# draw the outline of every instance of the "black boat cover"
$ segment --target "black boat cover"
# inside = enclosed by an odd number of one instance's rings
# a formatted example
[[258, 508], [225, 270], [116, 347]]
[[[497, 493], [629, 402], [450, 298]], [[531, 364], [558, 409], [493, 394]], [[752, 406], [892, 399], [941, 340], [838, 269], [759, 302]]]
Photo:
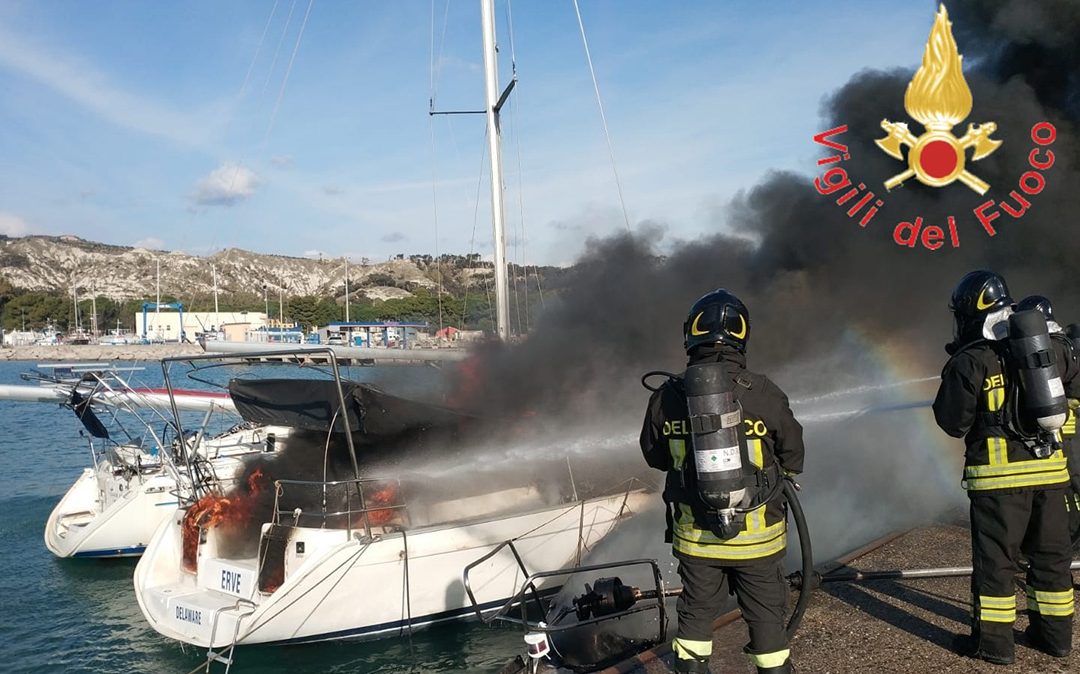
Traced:
[[[237, 410], [245, 421], [316, 431], [345, 432], [336, 382], [330, 380], [314, 379], [234, 379], [229, 382], [228, 390]], [[369, 385], [343, 381], [341, 385], [349, 427], [352, 431], [374, 439], [397, 436], [407, 431], [456, 426], [473, 418], [444, 407], [405, 399], [387, 394]]]

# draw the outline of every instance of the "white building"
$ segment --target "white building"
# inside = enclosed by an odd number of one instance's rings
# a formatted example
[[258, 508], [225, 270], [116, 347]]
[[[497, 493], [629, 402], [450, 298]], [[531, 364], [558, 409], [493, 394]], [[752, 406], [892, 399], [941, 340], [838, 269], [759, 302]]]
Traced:
[[[222, 332], [225, 325], [243, 324], [254, 330], [267, 324], [267, 315], [262, 312], [239, 311], [235, 312], [185, 312], [183, 314], [183, 332], [187, 339], [193, 342], [199, 333]], [[179, 340], [180, 332], [180, 312], [170, 309], [160, 311], [148, 310], [145, 315], [145, 326], [143, 312], [139, 312], [135, 315], [136, 337], [146, 336], [148, 340], [174, 342]]]

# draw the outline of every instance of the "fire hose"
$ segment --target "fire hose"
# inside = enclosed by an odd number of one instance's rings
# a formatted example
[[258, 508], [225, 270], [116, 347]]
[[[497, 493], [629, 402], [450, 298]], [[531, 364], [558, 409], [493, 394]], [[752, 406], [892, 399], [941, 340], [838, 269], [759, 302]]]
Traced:
[[[973, 572], [972, 566], [957, 566], [915, 569], [897, 570], [862, 571], [855, 569], [843, 569], [824, 574], [811, 574], [811, 586], [816, 587], [821, 584], [836, 582], [863, 582], [883, 580], [922, 579], [928, 579], [970, 576]], [[787, 577], [793, 587], [802, 588], [804, 584], [803, 580], [806, 576], [802, 572], [798, 572]], [[1073, 571], [1080, 571], [1080, 560], [1074, 560], [1069, 568]], [[1027, 567], [1021, 564], [1021, 571]]]
[[[572, 608], [565, 608], [552, 622], [557, 623], [567, 612], [576, 611], [579, 620], [608, 616], [625, 611], [641, 600], [655, 599], [661, 595], [668, 597], [681, 595], [682, 588], [672, 588], [665, 590], [644, 590], [623, 584], [618, 577], [598, 578], [592, 586], [586, 585], [586, 592], [572, 600]], [[789, 577], [814, 577], [811, 541], [805, 516], [797, 495], [798, 485], [790, 478], [784, 478], [782, 488], [790, 509], [799, 537], [802, 562], [802, 569]], [[799, 591], [799, 596], [787, 624], [787, 632], [790, 639], [797, 631], [816, 585], [806, 588], [800, 583], [796, 586]]]

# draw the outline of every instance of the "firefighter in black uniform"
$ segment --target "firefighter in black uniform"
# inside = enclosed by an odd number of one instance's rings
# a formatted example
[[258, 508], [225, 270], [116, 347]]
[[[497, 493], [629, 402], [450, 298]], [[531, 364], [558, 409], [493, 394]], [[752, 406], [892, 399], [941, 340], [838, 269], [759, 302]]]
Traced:
[[[1028, 638], [1031, 645], [1055, 657], [1066, 657], [1070, 653], [1074, 599], [1070, 566], [1070, 545], [1064, 497], [1070, 479], [1062, 449], [1057, 448], [1044, 458], [1037, 458], [1009, 422], [1016, 400], [1002, 327], [1013, 307], [1004, 278], [990, 271], [974, 271], [964, 276], [952, 294], [950, 306], [956, 321], [955, 340], [945, 348], [951, 357], [944, 367], [933, 409], [938, 425], [951, 436], [966, 438], [964, 485], [969, 495], [973, 559], [972, 592], [973, 597], [972, 634], [958, 638], [957, 647], [962, 653], [1000, 665], [1014, 662], [1013, 624], [1016, 616], [1014, 580], [1021, 552], [1029, 562], [1027, 577]], [[1051, 347], [1067, 396], [1074, 399], [1080, 395], [1077, 367], [1059, 341], [1051, 339]]]
[[[677, 604], [678, 631], [673, 643], [677, 672], [707, 673], [712, 647], [712, 624], [729, 594], [734, 593], [749, 628], [750, 642], [745, 650], [760, 674], [786, 674], [793, 672], [784, 621], [788, 587], [781, 567], [786, 548], [786, 506], [781, 495], [739, 516], [742, 531], [732, 538], [721, 538], [706, 525], [706, 507], [695, 489], [687, 487], [693, 484], [694, 463], [688, 419], [688, 405], [682, 378], [671, 378], [653, 394], [649, 402], [641, 437], [641, 449], [649, 466], [668, 472], [664, 495], [669, 511], [668, 539], [672, 542], [683, 590]], [[777, 483], [781, 473], [796, 474], [802, 471], [804, 454], [802, 428], [791, 412], [786, 395], [768, 378], [746, 369], [745, 350], [749, 335], [750, 319], [746, 306], [730, 292], [720, 289], [703, 296], [693, 306], [684, 327], [688, 366], [703, 363], [722, 363], [732, 380], [736, 399], [741, 404], [747, 455], [756, 469], [772, 472]]]
[[[1067, 419], [1061, 430], [1064, 453], [1066, 457], [1070, 476], [1070, 487], [1065, 496], [1067, 510], [1069, 518], [1069, 529], [1074, 548], [1080, 545], [1080, 448], [1076, 437], [1077, 425], [1077, 413], [1080, 402], [1070, 397]], [[1016, 306], [1017, 311], [1034, 309], [1039, 310], [1046, 318], [1051, 337], [1062, 342], [1073, 360], [1080, 366], [1080, 355], [1055, 318], [1050, 300], [1044, 296], [1035, 295], [1024, 298]]]

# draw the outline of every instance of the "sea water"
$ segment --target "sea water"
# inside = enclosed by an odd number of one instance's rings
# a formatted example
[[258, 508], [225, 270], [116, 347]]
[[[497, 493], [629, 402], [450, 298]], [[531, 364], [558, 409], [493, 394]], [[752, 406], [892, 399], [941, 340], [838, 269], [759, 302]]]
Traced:
[[[136, 560], [57, 559], [44, 547], [43, 530], [48, 514], [91, 459], [86, 441], [79, 433], [81, 426], [71, 410], [53, 404], [0, 401], [0, 672], [134, 672], [186, 674], [205, 662], [205, 650], [179, 644], [156, 633], [145, 621], [137, 605], [131, 580]], [[330, 642], [310, 645], [237, 647], [233, 673], [280, 672], [386, 673], [425, 672], [443, 673], [494, 672], [524, 647], [519, 628], [460, 623], [418, 631], [413, 636], [370, 642]], [[356, 368], [347, 374], [354, 379], [375, 381], [391, 392], [420, 384], [425, 368]], [[37, 369], [32, 362], [0, 362], [0, 384], [24, 384], [19, 374]], [[161, 385], [162, 375], [155, 362], [133, 377], [140, 385]]]

